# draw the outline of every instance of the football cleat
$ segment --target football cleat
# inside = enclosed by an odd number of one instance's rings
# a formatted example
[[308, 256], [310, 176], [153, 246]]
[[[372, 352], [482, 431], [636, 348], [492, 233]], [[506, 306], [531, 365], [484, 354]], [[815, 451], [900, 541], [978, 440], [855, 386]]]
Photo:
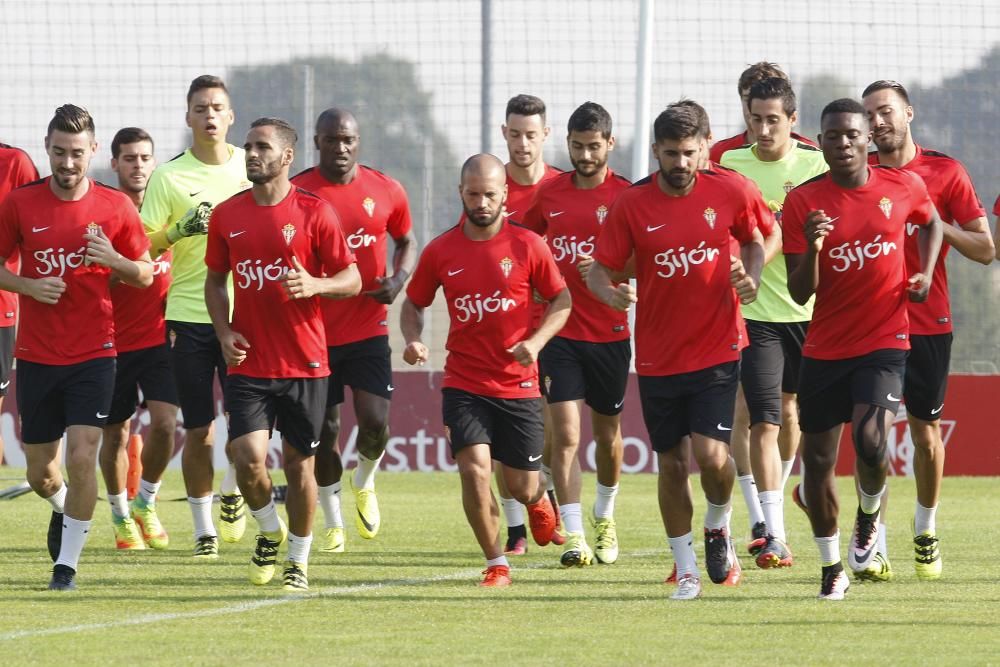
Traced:
[[619, 548], [615, 521], [612, 517], [601, 519], [592, 517], [593, 525], [595, 529], [595, 540], [594, 555], [600, 563], [607, 564], [612, 564], [617, 561], [619, 554]]
[[566, 537], [566, 541], [564, 545], [564, 550], [560, 558], [560, 562], [563, 568], [576, 567], [583, 567], [591, 564], [594, 556], [593, 552], [587, 543], [583, 533], [568, 533]]
[[360, 536], [365, 539], [373, 539], [380, 530], [380, 512], [375, 489], [360, 489], [354, 488], [356, 507], [355, 523]]
[[117, 550], [138, 550], [145, 549], [145, 545], [140, 531], [135, 521], [129, 516], [123, 517], [119, 517], [112, 513], [112, 524]]
[[153, 549], [162, 550], [167, 548], [169, 544], [169, 538], [158, 517], [155, 504], [147, 504], [138, 494], [130, 504], [131, 515], [139, 529], [146, 545]]
[[756, 557], [767, 544], [768, 533], [766, 523], [762, 521], [754, 524], [751, 530], [751, 540], [747, 545], [747, 550], [750, 555]]
[[485, 575], [483, 580], [478, 585], [482, 587], [505, 587], [511, 585], [512, 581], [509, 575], [509, 566], [501, 565], [489, 566], [481, 573]]
[[891, 568], [891, 565], [886, 556], [879, 552], [876, 552], [868, 567], [860, 571], [855, 571], [855, 576], [858, 580], [876, 582], [886, 582], [891, 580], [894, 576]]
[[67, 565], [57, 564], [53, 568], [52, 577], [48, 586], [48, 590], [65, 591], [71, 591], [76, 589], [75, 580], [76, 571]]
[[268, 533], [259, 533], [256, 537], [256, 543], [250, 560], [248, 572], [250, 582], [256, 585], [265, 585], [274, 577], [278, 549], [287, 539], [287, 526], [279, 520], [279, 531]]
[[534, 541], [540, 546], [546, 546], [552, 539], [556, 526], [556, 518], [557, 514], [547, 496], [544, 493], [537, 503], [527, 506], [529, 525]]
[[205, 535], [196, 539], [193, 555], [194, 558], [208, 560], [219, 558], [218, 539], [216, 535]]
[[776, 568], [789, 567], [793, 565], [793, 556], [788, 546], [782, 541], [775, 537], [768, 535], [766, 539], [766, 544], [758, 553], [755, 560], [758, 567], [762, 569], [771, 569]]
[[851, 569], [856, 573], [867, 570], [875, 557], [879, 532], [879, 510], [871, 514], [867, 514], [858, 507], [855, 524], [848, 550], [848, 563]]
[[678, 579], [677, 584], [677, 589], [670, 597], [675, 600], [690, 600], [698, 598], [701, 593], [701, 589], [700, 578], [692, 574], [685, 574]]
[[734, 586], [738, 585], [742, 576], [742, 569], [726, 529], [710, 529], [706, 528], [704, 532], [705, 538], [705, 554], [706, 564], [710, 579], [713, 583]]
[[919, 580], [935, 580], [940, 578], [943, 565], [938, 545], [939, 541], [935, 534], [929, 532], [925, 532], [914, 537], [915, 572]]
[[326, 553], [343, 553], [345, 550], [345, 532], [343, 527], [338, 526], [326, 529], [323, 543], [319, 550]]
[[58, 559], [62, 540], [63, 522], [64, 514], [53, 510], [51, 513], [47, 534], [47, 548], [51, 559], [54, 563]]
[[677, 578], [677, 568], [676, 561], [673, 565], [670, 575], [664, 580], [664, 584], [672, 584], [676, 585], [678, 581]]
[[307, 575], [307, 564], [303, 563], [297, 563], [286, 559], [282, 577], [284, 591], [305, 592], [309, 590]]
[[822, 569], [822, 575], [821, 590], [818, 596], [819, 600], [832, 600], [836, 601], [843, 600], [850, 585], [849, 579], [843, 569], [842, 564], [839, 562], [831, 566], [824, 566]]
[[220, 531], [222, 538], [225, 542], [234, 543], [240, 541], [246, 531], [246, 506], [243, 496], [238, 494], [220, 495]]
[[526, 554], [527, 550], [527, 542], [525, 534], [511, 534], [511, 530], [508, 530], [508, 536], [504, 548], [504, 554], [508, 556], [518, 556]]

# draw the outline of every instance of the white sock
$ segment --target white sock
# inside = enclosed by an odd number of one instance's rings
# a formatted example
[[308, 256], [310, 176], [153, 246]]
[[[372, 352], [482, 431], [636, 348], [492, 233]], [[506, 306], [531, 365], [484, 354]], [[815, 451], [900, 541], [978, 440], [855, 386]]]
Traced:
[[127, 517], [129, 513], [126, 490], [118, 494], [108, 494], [108, 500], [110, 504], [113, 515], [119, 518], [119, 519]]
[[731, 502], [724, 505], [716, 505], [707, 501], [707, 508], [705, 516], [705, 527], [710, 530], [715, 529], [728, 529], [728, 521], [730, 516]]
[[78, 567], [78, 563], [91, 526], [91, 521], [78, 521], [64, 514], [61, 547], [56, 564], [68, 566], [75, 571]]
[[813, 537], [819, 549], [821, 564], [824, 567], [833, 565], [841, 561], [839, 537], [839, 531], [830, 537]]
[[781, 490], [775, 491], [762, 491], [758, 494], [760, 503], [764, 517], [769, 533], [784, 543], [786, 539], [783, 511], [783, 494]]
[[668, 537], [668, 541], [677, 567], [677, 575], [678, 579], [687, 574], [691, 574], [697, 577], [699, 573], [697, 565], [695, 552], [693, 548], [692, 532], [679, 537]]
[[543, 472], [546, 490], [549, 491], [554, 492], [555, 490], [552, 472], [550, 467], [542, 463], [541, 470], [542, 474]]
[[782, 473], [781, 484], [780, 489], [784, 489], [792, 471], [794, 464], [795, 460], [794, 458], [790, 460], [782, 460], [781, 463]]
[[602, 485], [599, 481], [596, 484], [596, 497], [594, 507], [594, 516], [598, 519], [605, 519], [613, 517], [616, 496], [620, 485], [608, 486]]
[[328, 486], [318, 486], [318, 493], [319, 503], [324, 515], [325, 523], [325, 528], [343, 527], [343, 521], [341, 511], [341, 498], [342, 482], [337, 482]]
[[752, 475], [745, 475], [737, 477], [738, 482], [748, 510], [749, 520], [751, 528], [757, 523], [765, 521], [764, 516], [759, 502], [757, 489]]
[[374, 489], [375, 483], [375, 473], [384, 454], [380, 455], [378, 459], [372, 460], [359, 453], [357, 466], [354, 472], [354, 485], [355, 489]]
[[257, 510], [251, 509], [251, 513], [257, 521], [262, 533], [277, 533], [280, 529], [280, 521], [277, 512], [276, 506], [273, 500], [270, 500], [265, 506]]
[[288, 546], [287, 560], [303, 565], [308, 564], [309, 554], [313, 538], [311, 534], [304, 537], [297, 536], [290, 532], [287, 534]]
[[937, 506], [930, 508], [923, 507], [918, 500], [916, 504], [914, 519], [914, 531], [917, 536], [926, 533], [936, 535], [936, 516]]
[[523, 507], [520, 502], [512, 498], [501, 498], [501, 502], [505, 518], [508, 528], [511, 528], [524, 525], [525, 521]]
[[876, 543], [876, 552], [880, 553], [888, 559], [887, 540], [887, 528], [885, 522], [880, 521], [879, 526], [879, 532]]
[[150, 482], [141, 478], [140, 483], [139, 495], [146, 504], [148, 506], [155, 504], [157, 494], [161, 486], [161, 482]]
[[504, 566], [509, 567], [509, 563], [505, 555], [502, 555], [498, 557], [493, 559], [487, 559], [487, 567], [500, 566]]
[[212, 507], [213, 497], [210, 495], [198, 498], [188, 497], [188, 502], [192, 515], [194, 527], [194, 536], [196, 540], [204, 536], [217, 536], [216, 530], [212, 520]]
[[57, 491], [51, 496], [45, 499], [51, 505], [53, 510], [58, 513], [64, 513], [66, 494], [67, 496], [68, 488], [64, 482], [58, 491]]
[[864, 490], [859, 487], [858, 489], [860, 498], [859, 504], [862, 511], [867, 514], [874, 514], [880, 507], [880, 501], [886, 487], [884, 485], [881, 490], [872, 495], [867, 494]]
[[226, 472], [220, 487], [220, 495], [232, 495], [240, 493], [238, 489], [235, 465], [231, 463], [227, 467]]
[[564, 529], [568, 533], [582, 533], [583, 529], [581, 503], [560, 504], [559, 510]]

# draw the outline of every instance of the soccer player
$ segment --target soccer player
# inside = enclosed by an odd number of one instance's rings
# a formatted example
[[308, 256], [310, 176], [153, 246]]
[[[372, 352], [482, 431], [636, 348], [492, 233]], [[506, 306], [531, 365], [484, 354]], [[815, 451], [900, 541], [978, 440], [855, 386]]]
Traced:
[[[878, 150], [869, 154], [869, 163], [904, 169], [921, 177], [942, 220], [943, 241], [933, 272], [933, 280], [926, 302], [908, 302], [910, 349], [906, 362], [903, 394], [911, 437], [915, 446], [913, 462], [917, 493], [913, 530], [916, 575], [921, 579], [930, 580], [940, 578], [942, 566], [936, 529], [936, 513], [940, 495], [945, 453], [940, 426], [948, 376], [953, 332], [945, 257], [951, 245], [966, 258], [988, 265], [993, 261], [995, 250], [984, 208], [965, 169], [958, 160], [916, 144], [910, 131], [914, 112], [904, 85], [894, 81], [879, 80], [872, 83], [863, 91], [863, 102]], [[883, 510], [879, 536], [878, 562], [865, 572], [878, 579], [889, 579], [891, 571], [885, 547], [885, 514]], [[904, 254], [908, 272], [912, 274], [921, 269], [916, 225], [907, 225]]]
[[[78, 563], [90, 526], [97, 497], [96, 462], [102, 429], [108, 417], [115, 369], [115, 347], [110, 285], [112, 276], [134, 287], [148, 287], [152, 280], [152, 266], [142, 225], [134, 206], [124, 194], [90, 180], [86, 174], [97, 147], [93, 120], [86, 110], [68, 103], [58, 108], [47, 128], [45, 145], [53, 175], [11, 192], [0, 206], [0, 265], [20, 249], [23, 262], [20, 276], [0, 266], [0, 288], [21, 294], [22, 316], [16, 342], [18, 369], [17, 397], [29, 484], [38, 495], [49, 500], [54, 512], [49, 529], [49, 552], [55, 563], [49, 589], [74, 590]], [[66, 467], [73, 485], [67, 490], [60, 469], [60, 443], [66, 433]]]
[[[218, 76], [202, 75], [193, 80], [188, 90], [186, 120], [192, 131], [192, 147], [158, 167], [150, 178], [141, 213], [156, 257], [172, 247], [172, 277], [166, 304], [167, 327], [173, 339], [171, 356], [185, 432], [181, 463], [194, 529], [194, 558], [218, 559], [218, 537], [212, 521], [214, 421], [217, 413], [213, 385], [216, 374], [223, 385], [227, 368], [204, 302], [206, 230], [212, 206], [249, 187], [242, 150], [227, 143], [226, 135], [235, 118], [225, 84]], [[246, 529], [245, 504], [236, 482], [235, 470], [231, 462], [221, 485], [220, 530], [225, 541], [238, 542]]]
[[[757, 136], [752, 126], [748, 104], [749, 91], [753, 84], [765, 79], [777, 77], [787, 80], [787, 75], [777, 64], [763, 61], [751, 65], [743, 71], [738, 81], [738, 91], [740, 98], [742, 111], [746, 128], [744, 132], [716, 142], [710, 148], [709, 159], [713, 162], [720, 163], [725, 152], [732, 149], [757, 143]], [[792, 131], [791, 136], [794, 140], [807, 145], [815, 145], [810, 139]]]
[[[737, 397], [732, 443], [739, 484], [750, 513], [752, 539], [749, 550], [760, 568], [792, 566], [793, 556], [787, 545], [783, 508], [783, 487], [793, 464], [799, 437], [797, 409], [795, 398], [802, 345], [812, 310], [812, 301], [801, 307], [788, 294], [785, 262], [781, 253], [781, 224], [765, 240], [765, 263], [756, 300], [742, 307], [750, 343], [741, 356], [741, 390]], [[752, 83], [747, 98], [751, 130], [757, 142], [723, 153], [721, 164], [737, 171], [754, 181], [771, 209], [779, 216], [785, 196], [793, 187], [828, 170], [820, 150], [793, 139], [792, 130], [797, 120], [796, 96], [787, 78], [773, 77]]]
[[[603, 106], [588, 101], [575, 110], [568, 120], [567, 147], [574, 169], [542, 184], [522, 223], [544, 237], [570, 289], [573, 305], [567, 324], [542, 350], [538, 363], [549, 409], [552, 435], [552, 469], [566, 541], [560, 560], [564, 567], [589, 565], [595, 555], [601, 563], [615, 563], [619, 550], [614, 512], [623, 452], [620, 419], [631, 358], [631, 348], [626, 315], [598, 301], [586, 287], [585, 274], [593, 263], [592, 252], [614, 200], [630, 183], [608, 167], [608, 154], [614, 147], [611, 116]], [[589, 405], [596, 446], [597, 476], [596, 499], [590, 516], [595, 529], [595, 547], [592, 551], [585, 538], [581, 507], [581, 473], [578, 455], [582, 403]]]
[[[155, 501], [164, 472], [173, 454], [176, 428], [177, 400], [164, 319], [165, 300], [170, 281], [170, 250], [153, 260], [153, 285], [145, 290], [139, 290], [120, 282], [112, 284], [111, 294], [115, 323], [115, 343], [118, 351], [113, 396], [99, 456], [99, 460], [111, 508], [113, 530], [117, 549], [167, 548], [169, 538], [158, 517]], [[118, 131], [111, 142], [111, 168], [117, 174], [119, 190], [127, 195], [137, 210], [141, 209], [148, 180], [156, 165], [153, 140], [145, 130], [135, 127], [127, 127]], [[150, 415], [149, 435], [141, 454], [142, 473], [138, 492], [130, 507], [127, 502], [126, 481], [128, 469], [127, 446], [140, 388]]]
[[[842, 600], [850, 583], [841, 563], [838, 527], [838, 506], [834, 469], [843, 422], [851, 422], [857, 464], [860, 500], [847, 560], [854, 572], [864, 572], [874, 561], [879, 531], [878, 516], [885, 484], [887, 436], [901, 399], [909, 331], [906, 300], [925, 301], [941, 241], [940, 221], [922, 179], [908, 171], [868, 166], [867, 154], [871, 133], [863, 105], [851, 98], [830, 102], [822, 111], [819, 141], [830, 171], [799, 186], [787, 196], [783, 210], [784, 249], [790, 295], [801, 305], [816, 295], [814, 313], [804, 344], [798, 396], [802, 434], [803, 490], [822, 565], [821, 599]], [[907, 223], [920, 227], [920, 272], [910, 274], [904, 262], [904, 243]]]
[[[348, 111], [331, 107], [318, 115], [314, 139], [320, 163], [296, 176], [291, 182], [333, 204], [349, 244], [356, 257], [363, 282], [362, 294], [346, 300], [322, 300], [322, 305], [331, 370], [326, 410], [315, 466], [320, 502], [324, 514], [326, 529], [321, 551], [344, 552], [345, 540], [340, 502], [343, 467], [337, 448], [340, 425], [340, 404], [344, 402], [344, 386], [351, 386], [358, 429], [357, 439], [358, 461], [352, 480], [356, 503], [355, 526], [364, 539], [374, 538], [380, 529], [380, 513], [375, 490], [375, 475], [389, 437], [389, 408], [393, 390], [390, 347], [388, 340], [387, 305], [393, 302], [416, 264], [417, 250], [407, 196], [400, 182], [357, 161], [362, 143], [356, 118]], [[391, 237], [394, 244], [392, 275], [386, 275], [387, 237]]]
[[[319, 445], [330, 368], [318, 296], [341, 298], [357, 295], [362, 282], [333, 208], [322, 199], [291, 184], [289, 177], [297, 134], [287, 122], [272, 117], [254, 120], [245, 143], [246, 171], [254, 186], [218, 205], [212, 215], [205, 258], [206, 266], [205, 301], [230, 371], [225, 385], [225, 402], [238, 481], [260, 530], [249, 566], [249, 580], [258, 586], [268, 583], [274, 575], [278, 549], [287, 539], [288, 551], [283, 571], [284, 590], [308, 591], [308, 557], [312, 539], [312, 523], [317, 499], [313, 457]], [[288, 484], [286, 503], [288, 526], [278, 517], [267, 467], [269, 434], [276, 424], [282, 436], [282, 461]], [[235, 294], [231, 321], [227, 276], [234, 274]]]
[[[555, 530], [555, 513], [538, 472], [543, 452], [543, 428], [537, 366], [538, 353], [568, 319], [572, 297], [544, 241], [533, 232], [508, 223], [502, 215], [507, 191], [504, 166], [496, 156], [481, 154], [469, 158], [462, 167], [460, 188], [465, 220], [433, 240], [424, 251], [408, 287], [399, 320], [406, 345], [403, 356], [410, 365], [425, 363], [429, 352], [421, 340], [424, 310], [432, 303], [438, 287], [443, 287], [450, 317], [442, 405], [443, 419], [460, 476], [465, 514], [488, 563], [481, 586], [505, 586], [511, 584], [509, 565], [500, 543], [499, 510], [490, 487], [491, 460], [495, 461], [513, 498], [527, 505], [534, 538], [546, 544]], [[537, 328], [532, 326], [533, 291], [550, 304]]]
[[[636, 301], [636, 362], [643, 413], [654, 451], [658, 454], [660, 511], [677, 567], [678, 590], [671, 597], [685, 601], [701, 595], [700, 576], [692, 543], [692, 508], [688, 481], [689, 459], [692, 451], [701, 471], [701, 482], [708, 504], [704, 529], [707, 570], [713, 583], [737, 585], [742, 572], [730, 539], [729, 520], [735, 471], [728, 449], [737, 384], [740, 349], [746, 344], [741, 334], [739, 304], [753, 301], [763, 263], [763, 240], [757, 227], [762, 206], [759, 191], [750, 181], [730, 171], [712, 167], [700, 171], [710, 130], [707, 115], [698, 104], [687, 101], [668, 106], [655, 120], [653, 152], [659, 164], [658, 172], [641, 180], [619, 195], [596, 245], [595, 262], [587, 277], [588, 286], [602, 302], [624, 313]], [[616, 280], [634, 253], [637, 287]], [[732, 256], [733, 238], [738, 243], [741, 257]]]
[[[6, 291], [0, 291], [0, 406], [6, 394], [10, 381], [13, 364], [18, 305], [17, 294]], [[0, 204], [8, 193], [18, 187], [38, 179], [38, 173], [29, 156], [24, 151], [0, 142]], [[7, 269], [12, 273], [18, 273], [20, 266], [20, 256], [15, 254], [7, 259]], [[4, 443], [0, 435], [0, 465], [4, 459]]]

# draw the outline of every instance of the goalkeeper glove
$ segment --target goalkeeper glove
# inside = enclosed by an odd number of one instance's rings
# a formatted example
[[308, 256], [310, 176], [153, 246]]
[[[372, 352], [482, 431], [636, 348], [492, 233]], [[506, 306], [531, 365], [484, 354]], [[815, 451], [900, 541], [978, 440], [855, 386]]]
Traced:
[[209, 202], [201, 202], [190, 210], [175, 223], [167, 228], [167, 240], [172, 244], [186, 237], [206, 234], [208, 229], [208, 223], [213, 207]]

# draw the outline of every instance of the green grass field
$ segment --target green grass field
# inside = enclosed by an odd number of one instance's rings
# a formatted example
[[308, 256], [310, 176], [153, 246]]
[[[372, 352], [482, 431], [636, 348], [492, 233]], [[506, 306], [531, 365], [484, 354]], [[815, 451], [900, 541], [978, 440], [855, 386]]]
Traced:
[[[0, 503], [0, 665], [31, 664], [497, 664], [817, 664], [987, 664], [1000, 662], [1000, 588], [995, 547], [1000, 541], [1000, 487], [995, 478], [947, 478], [938, 523], [945, 565], [943, 580], [920, 583], [913, 573], [909, 525], [914, 499], [912, 480], [891, 479], [889, 551], [897, 579], [887, 584], [853, 583], [844, 603], [818, 602], [819, 564], [805, 516], [786, 499], [789, 540], [797, 558], [793, 569], [761, 572], [744, 556], [744, 583], [736, 589], [706, 584], [700, 601], [669, 601], [670, 588], [662, 583], [672, 564], [655, 501], [655, 479], [651, 474], [624, 477], [616, 509], [622, 552], [618, 564], [563, 571], [558, 565], [559, 547], [530, 547], [527, 555], [513, 560], [513, 587], [488, 591], [477, 587], [483, 562], [460, 508], [458, 476], [451, 474], [383, 474], [377, 479], [384, 524], [377, 540], [361, 541], [348, 518], [348, 552], [334, 555], [312, 552], [309, 595], [285, 596], [277, 580], [259, 589], [246, 582], [245, 566], [251, 547], [251, 528], [240, 544], [223, 544], [220, 561], [202, 564], [190, 558], [190, 517], [185, 502], [165, 502], [183, 495], [179, 473], [171, 472], [161, 492], [161, 516], [173, 539], [169, 551], [116, 552], [106, 502], [99, 502], [94, 527], [81, 562], [77, 593], [61, 594], [45, 591], [51, 567], [44, 540], [50, 507], [32, 494]], [[854, 519], [850, 479], [841, 479], [843, 547]], [[735, 497], [733, 527], [740, 546], [748, 530], [741, 498]], [[9, 486], [21, 471], [4, 468], [0, 487]], [[585, 476], [584, 503], [592, 502], [593, 476]], [[705, 501], [696, 497], [696, 525], [700, 524]], [[344, 516], [352, 517], [353, 501], [347, 492]]]

